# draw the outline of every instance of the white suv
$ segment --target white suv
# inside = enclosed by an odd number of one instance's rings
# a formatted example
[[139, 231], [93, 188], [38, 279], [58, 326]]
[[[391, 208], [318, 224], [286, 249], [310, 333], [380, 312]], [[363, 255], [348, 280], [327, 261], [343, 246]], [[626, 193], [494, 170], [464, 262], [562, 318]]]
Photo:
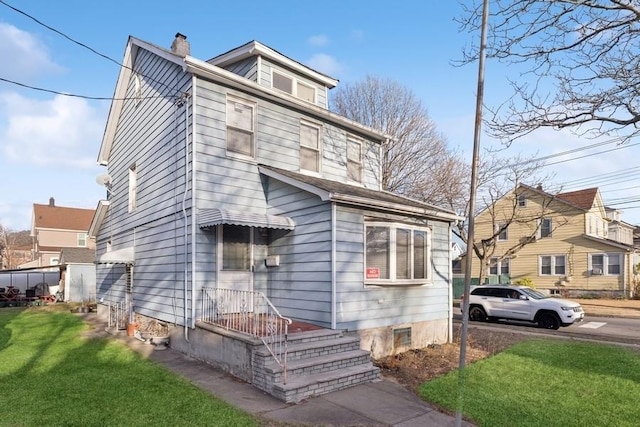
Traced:
[[557, 329], [561, 326], [569, 326], [574, 323], [582, 321], [584, 317], [584, 311], [579, 303], [548, 296], [528, 287], [511, 285], [483, 285], [474, 287], [470, 292], [469, 305], [469, 319], [473, 321], [486, 321], [494, 319], [504, 319], [533, 322], [546, 329]]

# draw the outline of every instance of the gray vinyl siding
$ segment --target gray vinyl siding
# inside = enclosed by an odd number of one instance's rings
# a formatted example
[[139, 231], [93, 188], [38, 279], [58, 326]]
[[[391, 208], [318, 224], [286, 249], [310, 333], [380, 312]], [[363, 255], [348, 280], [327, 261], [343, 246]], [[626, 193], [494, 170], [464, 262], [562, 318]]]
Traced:
[[316, 92], [316, 100], [315, 105], [319, 106], [323, 108], [328, 108], [327, 97], [327, 90], [325, 86], [301, 74], [278, 65], [267, 59], [261, 59], [260, 74], [260, 80], [259, 84], [272, 89], [272, 71], [275, 70], [295, 78], [299, 81], [314, 88]]
[[[142, 92], [138, 103], [134, 98], [134, 77], [130, 80], [125, 101], [110, 154], [108, 172], [112, 178], [112, 190], [111, 204], [97, 239], [98, 258], [106, 249], [106, 242], [110, 239], [113, 251], [132, 245], [135, 250], [135, 264], [133, 268], [133, 303], [135, 311], [164, 321], [181, 324], [183, 320], [179, 316], [183, 313], [184, 295], [183, 291], [185, 260], [190, 261], [189, 254], [185, 259], [183, 201], [185, 190], [185, 107], [176, 107], [175, 96], [190, 90], [190, 77], [182, 72], [181, 68], [139, 48], [133, 68], [140, 74]], [[123, 302], [126, 282], [125, 265], [97, 265], [98, 297], [104, 301]], [[128, 213], [128, 195], [129, 169], [134, 163], [136, 167], [137, 179], [137, 209]], [[190, 192], [186, 192], [185, 206], [187, 210], [191, 205]], [[168, 82], [169, 88], [157, 82]]]
[[[204, 80], [198, 80], [196, 118], [198, 126], [198, 134], [195, 138], [198, 142], [198, 207], [203, 208], [219, 207], [221, 202], [239, 208], [265, 209], [264, 197], [256, 164], [264, 164], [295, 171], [300, 171], [300, 121], [304, 120], [321, 125], [323, 138], [322, 143], [322, 158], [321, 173], [323, 178], [347, 183], [346, 160], [346, 150], [347, 132], [331, 124], [319, 122], [316, 118], [281, 106], [265, 100], [247, 96], [226, 87]], [[255, 159], [229, 155], [226, 151], [226, 104], [227, 94], [251, 102], [255, 102], [256, 108]], [[367, 141], [364, 148], [368, 160], [364, 164], [365, 168], [378, 165], [378, 144]], [[369, 170], [365, 172], [365, 187], [379, 189], [377, 171]]]
[[229, 71], [246, 78], [252, 81], [257, 83], [257, 71], [258, 67], [257, 62], [257, 57], [253, 56], [255, 57], [250, 57], [225, 66], [223, 68]]
[[295, 231], [288, 233], [274, 232], [269, 255], [280, 255], [280, 266], [270, 271], [268, 296], [283, 315], [310, 322], [326, 327], [331, 327], [331, 208], [329, 203], [323, 202], [316, 196], [286, 185], [276, 180], [270, 179], [268, 183], [269, 204], [271, 213], [279, 213], [293, 218], [296, 225]]

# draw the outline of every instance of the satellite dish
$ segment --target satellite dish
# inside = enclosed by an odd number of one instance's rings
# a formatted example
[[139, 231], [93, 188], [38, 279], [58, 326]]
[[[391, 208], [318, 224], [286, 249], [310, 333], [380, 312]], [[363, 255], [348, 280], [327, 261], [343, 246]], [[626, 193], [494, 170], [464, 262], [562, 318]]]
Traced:
[[107, 187], [110, 186], [112, 179], [110, 175], [105, 173], [106, 174], [101, 174], [96, 177], [96, 182], [100, 185]]

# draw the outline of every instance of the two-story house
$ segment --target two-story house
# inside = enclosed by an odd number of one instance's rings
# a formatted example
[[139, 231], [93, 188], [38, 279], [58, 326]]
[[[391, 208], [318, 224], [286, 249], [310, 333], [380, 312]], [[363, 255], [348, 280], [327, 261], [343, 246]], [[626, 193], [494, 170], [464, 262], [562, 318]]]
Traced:
[[475, 256], [471, 270], [477, 275], [484, 268], [483, 275], [493, 282], [504, 282], [503, 277], [512, 282], [527, 278], [531, 280], [536, 288], [547, 290], [551, 293], [577, 296], [585, 294], [617, 295], [628, 295], [632, 290], [634, 249], [633, 242], [633, 226], [620, 220], [619, 212], [605, 207], [598, 189], [594, 188], [556, 194], [547, 193], [540, 188], [520, 185], [516, 190], [506, 195], [476, 218], [476, 242], [495, 235], [495, 251], [481, 266]]
[[95, 213], [95, 209], [90, 209], [56, 206], [55, 199], [51, 197], [48, 204], [33, 204], [31, 235], [33, 240], [32, 257], [31, 261], [20, 266], [20, 268], [53, 266], [59, 264], [61, 248], [81, 248], [89, 250], [95, 250], [95, 242], [89, 238], [88, 231]]
[[[217, 364], [275, 394], [269, 385], [259, 384], [261, 375], [249, 371], [256, 358], [237, 363], [242, 357], [236, 349], [231, 356], [213, 355], [225, 346], [223, 338], [212, 338], [222, 318], [226, 327], [245, 335], [242, 325], [262, 319], [256, 314], [263, 297], [267, 297], [271, 320], [279, 316], [293, 320], [293, 333], [310, 325], [322, 330], [344, 333], [359, 340], [359, 347], [377, 356], [451, 340], [451, 224], [458, 219], [455, 213], [380, 190], [380, 143], [391, 137], [328, 111], [328, 93], [338, 82], [254, 40], [207, 61], [192, 57], [187, 39], [178, 33], [170, 50], [130, 37], [127, 46], [98, 159], [107, 169], [108, 200], [100, 201], [90, 232], [97, 236], [99, 312], [111, 315], [123, 307], [128, 322], [159, 321], [171, 326], [171, 347]], [[272, 332], [278, 328], [274, 321], [265, 328]], [[294, 401], [302, 395], [281, 397]]]

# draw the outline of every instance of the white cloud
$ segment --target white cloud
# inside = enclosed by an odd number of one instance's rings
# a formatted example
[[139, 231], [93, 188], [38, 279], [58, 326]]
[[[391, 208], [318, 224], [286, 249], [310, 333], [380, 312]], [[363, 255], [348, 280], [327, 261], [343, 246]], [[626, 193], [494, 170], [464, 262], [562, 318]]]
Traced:
[[0, 111], [6, 118], [6, 123], [0, 124], [0, 146], [5, 156], [5, 160], [15, 163], [42, 165], [69, 166], [81, 168], [89, 168], [95, 165], [95, 157], [104, 127], [103, 113], [92, 107], [86, 100], [58, 95], [50, 100], [37, 100], [27, 98], [15, 93], [1, 93], [0, 98]]
[[342, 72], [344, 68], [335, 58], [329, 55], [319, 53], [321, 54], [314, 54], [310, 59], [305, 62], [310, 67], [321, 72], [332, 76], [336, 76]]
[[20, 83], [26, 83], [28, 79], [41, 75], [60, 72], [63, 69], [52, 60], [46, 47], [36, 37], [9, 24], [0, 22], [0, 54], [0, 58], [4, 58], [2, 69], [2, 76], [7, 79], [14, 80], [20, 79]]
[[327, 36], [325, 35], [317, 35], [313, 36], [308, 39], [308, 43], [314, 46], [323, 47], [329, 44], [329, 40]]

